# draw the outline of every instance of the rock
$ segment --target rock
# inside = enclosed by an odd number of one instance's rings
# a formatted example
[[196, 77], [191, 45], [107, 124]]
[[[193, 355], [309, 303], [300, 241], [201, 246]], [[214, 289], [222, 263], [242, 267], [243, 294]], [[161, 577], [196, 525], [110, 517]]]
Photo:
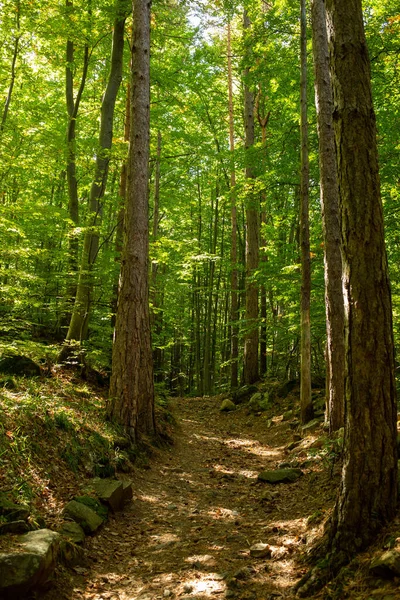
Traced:
[[254, 385], [246, 385], [236, 390], [232, 395], [232, 399], [235, 404], [240, 404], [246, 402], [254, 393], [258, 392], [258, 388]]
[[250, 410], [254, 412], [265, 411], [268, 409], [269, 404], [268, 399], [268, 395], [267, 393], [263, 394], [259, 392], [253, 394], [250, 400], [248, 405]]
[[372, 560], [369, 569], [372, 574], [379, 577], [388, 578], [392, 578], [400, 576], [400, 552], [396, 550], [390, 550], [385, 552], [379, 557]]
[[22, 534], [28, 532], [30, 528], [27, 522], [23, 520], [16, 520], [18, 521], [13, 521], [0, 524], [0, 535], [9, 534]]
[[271, 557], [272, 553], [271, 549], [269, 545], [265, 543], [257, 543], [250, 547], [250, 556], [251, 556], [255, 558], [269, 558]]
[[122, 507], [123, 499], [123, 484], [121, 481], [106, 479], [96, 479], [92, 481], [92, 486], [96, 494], [100, 500], [108, 505], [114, 512], [118, 510]]
[[54, 570], [59, 552], [60, 537], [58, 533], [45, 529], [33, 531], [16, 539], [18, 544], [12, 552], [0, 554], [0, 598], [25, 598], [28, 591], [34, 587], [39, 587], [45, 583]]
[[103, 504], [97, 499], [90, 495], [82, 495], [84, 496], [75, 497], [74, 500], [85, 505], [95, 512], [98, 516], [104, 520], [106, 520], [108, 516], [108, 507], [104, 504]]
[[296, 481], [303, 473], [300, 469], [288, 468], [290, 469], [280, 469], [272, 471], [264, 471], [258, 474], [258, 481], [275, 484], [280, 483], [287, 483]]
[[75, 544], [82, 544], [85, 540], [85, 534], [83, 528], [77, 523], [72, 521], [68, 521], [63, 523], [59, 531], [59, 533]]
[[104, 520], [90, 508], [84, 504], [75, 500], [72, 500], [64, 507], [63, 512], [64, 516], [68, 517], [80, 525], [86, 534], [92, 534], [101, 526]]
[[228, 412], [236, 410], [236, 405], [231, 400], [227, 399], [226, 399], [224, 400], [223, 400], [221, 405], [220, 407], [220, 411], [223, 412]]
[[12, 356], [8, 356], [0, 360], [0, 372], [9, 375], [19, 375], [27, 377], [41, 376], [41, 371], [39, 366], [33, 361], [29, 358], [25, 356], [14, 355]]
[[7, 521], [25, 520], [29, 517], [30, 513], [30, 508], [24, 505], [20, 505], [16, 504], [8, 499], [8, 498], [4, 493], [0, 493], [0, 515], [5, 517]]
[[133, 486], [132, 481], [127, 480], [122, 482], [123, 486], [123, 490], [122, 501], [124, 505], [126, 503], [133, 499]]

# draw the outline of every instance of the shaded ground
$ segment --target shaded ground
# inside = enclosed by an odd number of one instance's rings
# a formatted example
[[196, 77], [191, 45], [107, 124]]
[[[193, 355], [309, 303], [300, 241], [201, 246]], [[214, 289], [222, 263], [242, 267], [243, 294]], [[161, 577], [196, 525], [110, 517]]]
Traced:
[[[231, 598], [260, 600], [291, 596], [290, 589], [307, 569], [297, 558], [311, 543], [318, 531], [319, 524], [333, 504], [336, 475], [332, 474], [331, 465], [316, 455], [317, 450], [302, 447], [289, 457], [285, 448], [294, 435], [288, 423], [277, 417], [268, 429], [265, 417], [251, 415], [244, 406], [234, 413], [220, 413], [218, 398], [177, 399], [174, 411], [179, 421], [173, 447], [155, 453], [148, 470], [135, 470], [135, 499], [128, 508], [110, 521], [87, 545], [89, 560], [87, 568], [78, 568], [74, 571], [60, 570], [55, 587], [42, 597], [49, 600], [72, 598], [135, 600], [154, 600], [167, 597], [186, 599]], [[287, 459], [299, 461], [305, 475], [295, 483], [276, 486], [256, 482], [257, 475], [262, 469], [275, 468]], [[257, 542], [269, 543], [272, 551], [271, 559], [250, 557], [250, 547]], [[307, 437], [306, 446], [311, 447], [317, 435]]]

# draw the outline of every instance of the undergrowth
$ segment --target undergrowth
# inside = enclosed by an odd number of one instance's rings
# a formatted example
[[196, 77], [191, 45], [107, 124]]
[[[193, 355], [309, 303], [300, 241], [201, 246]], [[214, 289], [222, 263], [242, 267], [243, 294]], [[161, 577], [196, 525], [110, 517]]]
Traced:
[[[12, 501], [30, 505], [33, 512], [51, 520], [56, 519], [66, 499], [72, 497], [84, 479], [92, 477], [113, 477], [118, 471], [129, 473], [134, 466], [147, 468], [146, 452], [142, 449], [134, 448], [116, 425], [105, 419], [106, 390], [81, 380], [70, 371], [54, 367], [50, 376], [28, 378], [16, 376], [0, 376], [0, 491], [5, 492]], [[168, 439], [172, 419], [166, 397], [162, 399], [156, 411], [162, 416], [161, 439]], [[37, 348], [32, 347], [29, 353], [25, 347], [25, 354], [37, 361]]]

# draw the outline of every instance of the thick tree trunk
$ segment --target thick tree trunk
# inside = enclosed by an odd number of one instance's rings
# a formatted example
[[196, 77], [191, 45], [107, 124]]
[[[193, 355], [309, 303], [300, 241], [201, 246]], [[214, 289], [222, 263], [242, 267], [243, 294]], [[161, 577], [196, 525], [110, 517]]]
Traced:
[[308, 144], [307, 97], [307, 47], [306, 14], [305, 0], [301, 0], [301, 111], [300, 118], [301, 140], [301, 160], [300, 237], [302, 282], [301, 291], [301, 352], [300, 417], [302, 423], [306, 423], [313, 418], [313, 409], [311, 395], [311, 335], [310, 312], [311, 282], [310, 241], [309, 230], [309, 169]]
[[148, 199], [150, 103], [150, 8], [151, 4], [149, 0], [133, 0], [133, 12], [135, 16], [133, 24], [131, 103], [131, 125], [127, 199], [125, 221], [125, 242], [121, 265], [121, 279], [113, 351], [113, 361], [108, 414], [111, 419], [121, 424], [133, 441], [137, 441], [142, 435], [155, 433], [153, 367], [151, 341], [149, 305], [149, 269], [148, 248], [149, 244]]
[[[259, 203], [253, 188], [253, 180], [255, 176], [248, 150], [254, 146], [254, 95], [251, 91], [248, 84], [249, 67], [245, 68], [244, 102], [245, 146], [247, 153], [247, 163], [245, 171], [247, 182], [246, 215], [246, 260], [245, 313], [246, 331], [244, 345], [244, 381], [248, 384], [256, 382], [259, 376], [258, 365], [258, 287], [252, 278], [258, 266], [259, 248]], [[244, 14], [244, 35], [250, 26], [250, 20], [245, 9]]]
[[313, 0], [312, 7], [313, 48], [315, 75], [315, 90], [318, 122], [321, 202], [324, 238], [326, 323], [327, 336], [326, 353], [326, 377], [327, 387], [326, 391], [327, 407], [326, 415], [331, 433], [344, 426], [344, 378], [345, 358], [344, 335], [344, 307], [343, 303], [341, 241], [335, 139], [333, 127], [333, 96], [329, 66], [329, 55], [325, 5], [324, 0]]
[[327, 11], [331, 37], [331, 60], [334, 91], [334, 120], [336, 140], [341, 214], [345, 319], [346, 374], [345, 387], [346, 416], [344, 462], [340, 490], [332, 521], [330, 542], [332, 550], [344, 560], [368, 544], [381, 526], [395, 516], [397, 492], [396, 401], [391, 300], [385, 247], [377, 152], [375, 115], [372, 102], [370, 66], [363, 25], [361, 0], [328, 0]]
[[231, 308], [230, 312], [231, 326], [231, 345], [230, 360], [231, 366], [230, 386], [233, 390], [238, 387], [238, 354], [239, 344], [238, 311], [239, 306], [238, 297], [238, 280], [237, 257], [237, 220], [236, 197], [236, 178], [234, 156], [235, 149], [234, 138], [233, 88], [232, 81], [232, 71], [231, 26], [228, 22], [227, 39], [228, 71], [228, 101], [229, 123], [230, 163], [230, 188], [231, 210], [231, 253], [230, 257], [231, 267]]
[[89, 212], [84, 240], [78, 284], [75, 301], [66, 340], [67, 342], [87, 340], [89, 319], [91, 309], [93, 288], [93, 278], [92, 271], [97, 255], [99, 247], [99, 230], [102, 213], [102, 200], [104, 196], [106, 187], [112, 142], [114, 113], [115, 103], [122, 77], [124, 38], [124, 32], [126, 15], [119, 14], [114, 25], [110, 75], [101, 108], [101, 119], [99, 139], [99, 150], [97, 154], [95, 173], [90, 192], [89, 207]]

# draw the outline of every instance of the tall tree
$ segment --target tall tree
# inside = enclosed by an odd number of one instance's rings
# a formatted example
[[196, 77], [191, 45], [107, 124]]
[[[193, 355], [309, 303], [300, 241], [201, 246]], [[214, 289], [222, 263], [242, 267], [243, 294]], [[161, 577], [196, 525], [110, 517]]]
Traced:
[[[72, 231], [69, 232], [69, 282], [67, 288], [67, 300], [72, 304], [75, 300], [77, 286], [79, 254], [79, 239], [75, 229], [79, 226], [79, 210], [78, 187], [76, 160], [76, 128], [79, 109], [87, 78], [90, 54], [88, 44], [85, 43], [84, 50], [82, 70], [80, 82], [76, 96], [74, 98], [75, 44], [73, 39], [67, 39], [66, 48], [65, 85], [66, 103], [68, 115], [67, 134], [67, 155], [66, 174], [68, 190], [68, 209], [71, 227]], [[73, 8], [73, 4], [72, 0], [66, 0], [66, 13], [68, 17], [72, 16]]]
[[320, 169], [320, 184], [324, 239], [325, 285], [326, 326], [327, 332], [326, 357], [326, 395], [327, 408], [326, 415], [331, 432], [340, 429], [344, 424], [344, 366], [345, 358], [344, 335], [344, 310], [342, 286], [342, 265], [338, 186], [333, 123], [333, 96], [329, 66], [329, 53], [324, 0], [312, 0], [312, 18], [313, 48], [315, 75], [315, 88], [318, 125]]
[[16, 66], [19, 50], [19, 45], [21, 36], [20, 17], [21, 7], [20, 0], [16, 0], [15, 10], [16, 16], [13, 50], [11, 62], [10, 75], [10, 80], [0, 123], [0, 138], [5, 127], [14, 87], [16, 75]]
[[307, 33], [306, 4], [305, 0], [301, 0], [301, 47], [300, 58], [301, 62], [300, 119], [301, 143], [301, 175], [300, 198], [300, 239], [302, 283], [301, 290], [301, 304], [300, 308], [301, 318], [301, 361], [300, 404], [301, 422], [306, 423], [312, 418], [313, 414], [311, 391], [311, 333], [310, 312], [311, 290], [311, 267], [309, 221], [309, 171], [308, 138], [307, 97]]
[[234, 157], [235, 150], [234, 129], [233, 92], [232, 69], [231, 23], [228, 21], [227, 32], [228, 81], [228, 100], [229, 122], [229, 140], [231, 164], [230, 165], [230, 188], [231, 210], [231, 253], [230, 257], [231, 263], [231, 301], [230, 316], [231, 324], [230, 328], [231, 332], [231, 346], [230, 359], [231, 363], [230, 384], [232, 389], [238, 388], [238, 347], [239, 343], [238, 318], [239, 299], [238, 292], [237, 246], [237, 218], [236, 195], [236, 177]]
[[[126, 16], [126, 0], [120, 0], [116, 7], [117, 13], [113, 30], [111, 64], [109, 76], [101, 107], [101, 117], [99, 139], [99, 147], [97, 152], [95, 172], [90, 192], [88, 221], [84, 239], [78, 283], [74, 305], [66, 338], [67, 342], [87, 340], [89, 319], [92, 304], [93, 284], [93, 278], [92, 269], [97, 257], [99, 245], [99, 230], [102, 213], [102, 200], [104, 196], [107, 182], [113, 134], [114, 111], [116, 100], [122, 77], [125, 20]], [[61, 352], [61, 360], [65, 353]], [[66, 352], [69, 346], [65, 345]]]
[[[334, 101], [334, 123], [336, 140], [342, 241], [346, 365], [345, 388], [345, 429], [343, 470], [338, 496], [327, 535], [327, 545], [330, 569], [334, 572], [372, 541], [378, 530], [395, 516], [397, 505], [397, 490], [396, 397], [391, 300], [384, 237], [383, 218], [378, 165], [375, 116], [372, 102], [370, 64], [364, 31], [361, 0], [327, 0], [327, 8]], [[316, 577], [311, 577], [311, 581], [303, 586], [317, 585]]]
[[245, 146], [247, 153], [245, 173], [247, 182], [246, 197], [246, 258], [245, 316], [246, 328], [244, 346], [244, 381], [249, 384], [256, 382], [259, 376], [258, 353], [258, 286], [254, 279], [254, 273], [258, 266], [259, 248], [259, 227], [258, 222], [259, 216], [258, 199], [254, 187], [255, 173], [250, 154], [254, 144], [254, 95], [250, 87], [249, 77], [250, 69], [250, 38], [249, 34], [250, 22], [248, 13], [245, 8], [243, 18], [246, 64], [244, 74], [244, 113], [245, 135]]
[[149, 193], [148, 184], [149, 169], [150, 85], [150, 12], [151, 2], [147, 0], [133, 0], [133, 10], [134, 18], [132, 40], [131, 81], [131, 123], [128, 180], [124, 230], [125, 236], [121, 265], [120, 288], [116, 320], [108, 416], [120, 424], [135, 443], [142, 435], [151, 434], [155, 432], [153, 366], [150, 329], [148, 266], [149, 237], [148, 210]]

